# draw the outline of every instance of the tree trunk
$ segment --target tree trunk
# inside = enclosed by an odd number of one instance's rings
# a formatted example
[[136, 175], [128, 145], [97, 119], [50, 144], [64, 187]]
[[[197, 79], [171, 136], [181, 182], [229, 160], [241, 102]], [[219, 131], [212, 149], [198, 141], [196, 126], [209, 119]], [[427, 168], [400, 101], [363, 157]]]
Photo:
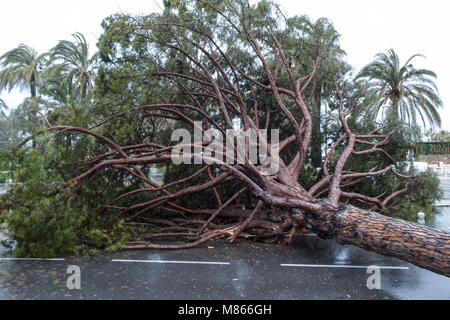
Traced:
[[84, 99], [86, 98], [87, 94], [87, 84], [86, 82], [82, 82], [81, 87], [81, 98]]
[[31, 75], [30, 84], [30, 93], [32, 98], [35, 98], [37, 95], [36, 82], [35, 75], [33, 74]]
[[313, 124], [312, 128], [313, 128], [312, 136], [311, 149], [311, 161], [312, 165], [316, 168], [320, 168], [322, 164], [322, 144], [321, 121], [321, 97], [322, 85], [320, 80], [319, 80], [315, 89], [314, 97], [316, 110], [313, 114], [313, 118], [312, 120]]
[[[30, 91], [31, 97], [32, 99], [36, 98], [37, 94], [36, 82], [36, 78], [34, 72], [31, 76], [30, 83]], [[31, 109], [31, 113], [34, 119], [38, 118], [37, 117], [37, 115], [36, 111], [32, 110]], [[32, 148], [35, 149], [37, 145], [36, 141], [34, 138], [32, 141]], [[32, 103], [34, 103], [33, 101]]]
[[334, 213], [328, 208], [324, 209], [324, 214], [319, 217], [314, 214], [301, 213], [300, 215], [309, 228], [323, 238], [332, 238], [341, 244], [351, 244], [367, 250], [376, 252], [382, 255], [395, 257], [424, 268], [450, 277], [450, 233], [410, 222], [385, 216], [378, 213], [361, 209], [348, 205], [340, 205], [339, 209]]

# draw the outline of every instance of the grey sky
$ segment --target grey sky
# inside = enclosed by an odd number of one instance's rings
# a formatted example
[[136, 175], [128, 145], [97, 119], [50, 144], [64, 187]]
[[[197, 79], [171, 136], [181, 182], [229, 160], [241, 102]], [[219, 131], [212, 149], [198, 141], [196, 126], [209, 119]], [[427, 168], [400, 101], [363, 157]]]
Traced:
[[[337, 30], [341, 35], [341, 46], [347, 53], [347, 60], [357, 71], [363, 66], [371, 61], [376, 53], [392, 48], [397, 52], [403, 61], [413, 54], [422, 52], [427, 58], [414, 60], [415, 67], [423, 67], [435, 71], [438, 76], [437, 83], [444, 106], [441, 112], [443, 123], [442, 128], [450, 131], [450, 61], [449, 57], [450, 45], [447, 34], [450, 30], [450, 20], [448, 16], [450, 5], [446, 0], [379, 0], [375, 1], [359, 0], [316, 0], [312, 1], [294, 0], [277, 0], [289, 15], [306, 14], [313, 18], [326, 17], [333, 21]], [[16, 0], [14, 1], [3, 1], [0, 6], [0, 50], [1, 54], [23, 43], [33, 47], [40, 52], [45, 52], [56, 44], [58, 40], [71, 39], [71, 34], [78, 31], [83, 33], [91, 44], [91, 50], [94, 51], [96, 42], [102, 31], [100, 24], [104, 17], [120, 11], [137, 14], [159, 11], [157, 3], [161, 6], [162, 0], [38, 0]], [[14, 91], [10, 93], [4, 92], [0, 96], [10, 107], [16, 107], [21, 101], [23, 96]]]

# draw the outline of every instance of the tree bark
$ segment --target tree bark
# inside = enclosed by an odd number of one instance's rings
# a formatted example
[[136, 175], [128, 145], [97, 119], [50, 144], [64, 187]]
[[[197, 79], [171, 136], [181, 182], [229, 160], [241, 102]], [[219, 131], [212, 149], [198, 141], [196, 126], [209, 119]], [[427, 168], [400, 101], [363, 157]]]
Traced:
[[37, 96], [36, 81], [34, 73], [31, 75], [30, 86], [30, 93], [32, 98], [35, 98]]
[[357, 208], [353, 206], [343, 204], [333, 213], [330, 208], [325, 208], [323, 215], [300, 213], [301, 220], [309, 226], [311, 230], [323, 238], [332, 238], [341, 244], [351, 244], [367, 250], [375, 252], [385, 256], [390, 256], [398, 258], [424, 268], [450, 277], [450, 234], [445, 231], [406, 221], [385, 216], [378, 213]]

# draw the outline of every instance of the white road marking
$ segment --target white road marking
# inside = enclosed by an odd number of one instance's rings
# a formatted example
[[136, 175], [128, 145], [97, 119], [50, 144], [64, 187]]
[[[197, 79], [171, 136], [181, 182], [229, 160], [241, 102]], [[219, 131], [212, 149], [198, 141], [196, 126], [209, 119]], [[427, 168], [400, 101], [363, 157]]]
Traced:
[[156, 260], [129, 260], [113, 259], [112, 262], [116, 262], [141, 263], [152, 263], [173, 264], [195, 264], [216, 265], [230, 265], [230, 263], [228, 262], [217, 262], [197, 261], [176, 261]]
[[[309, 264], [281, 264], [282, 267], [309, 267], [314, 268], [312, 267], [321, 268], [351, 268], [366, 269], [370, 267], [371, 266], [366, 266], [346, 265], [329, 265]], [[388, 269], [409, 270], [409, 267], [386, 266], [376, 266], [382, 269]]]
[[66, 259], [62, 258], [25, 258], [0, 258], [0, 261], [63, 261]]

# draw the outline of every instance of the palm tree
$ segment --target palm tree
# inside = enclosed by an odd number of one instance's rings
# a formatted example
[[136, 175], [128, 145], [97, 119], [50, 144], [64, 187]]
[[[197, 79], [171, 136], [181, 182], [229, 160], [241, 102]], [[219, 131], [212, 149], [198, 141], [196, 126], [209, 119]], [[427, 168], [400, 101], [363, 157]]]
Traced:
[[4, 110], [5, 112], [8, 108], [5, 102], [1, 99], [0, 100], [0, 115], [5, 115]]
[[349, 67], [344, 61], [345, 51], [341, 49], [339, 42], [340, 36], [331, 21], [326, 18], [320, 18], [314, 22], [310, 20], [307, 16], [297, 16], [289, 19], [288, 24], [291, 31], [290, 40], [285, 41], [288, 54], [292, 56], [292, 60], [294, 67], [300, 76], [309, 73], [314, 62], [310, 61], [320, 56], [320, 61], [313, 80], [314, 85], [311, 86], [313, 92], [305, 94], [311, 97], [310, 110], [312, 117], [311, 163], [315, 168], [320, 168], [322, 163], [322, 148], [325, 144], [322, 123], [322, 112], [325, 106], [328, 102], [326, 97], [330, 97], [335, 89], [333, 80], [336, 74], [345, 73]]
[[415, 69], [411, 62], [415, 58], [424, 55], [416, 54], [410, 57], [404, 65], [400, 65], [399, 57], [392, 48], [386, 53], [377, 53], [375, 61], [364, 67], [356, 77], [356, 79], [363, 79], [368, 81], [367, 85], [370, 94], [371, 106], [374, 112], [374, 116], [377, 117], [381, 109], [386, 107], [385, 117], [392, 117], [396, 120], [417, 124], [417, 115], [419, 115], [424, 125], [426, 125], [425, 118], [430, 125], [441, 125], [441, 119], [437, 109], [442, 106], [442, 102], [439, 97], [437, 88], [433, 80], [437, 77], [434, 72], [424, 69]]
[[60, 77], [52, 77], [48, 74], [46, 74], [40, 91], [42, 95], [50, 98], [50, 102], [55, 102], [61, 105], [67, 105], [72, 104], [76, 102], [80, 99], [80, 87], [74, 89], [74, 83], [70, 81], [62, 81]]
[[72, 35], [75, 39], [75, 42], [65, 40], [61, 40], [51, 51], [51, 56], [54, 62], [60, 61], [60, 63], [56, 63], [49, 71], [53, 75], [62, 79], [61, 83], [72, 82], [74, 86], [73, 92], [79, 92], [82, 98], [86, 98], [88, 88], [92, 87], [92, 83], [95, 71], [97, 67], [98, 55], [97, 53], [90, 57], [89, 56], [89, 47], [84, 36], [80, 33], [76, 33]]
[[20, 43], [19, 47], [7, 52], [0, 57], [0, 66], [4, 69], [0, 71], [0, 91], [7, 89], [12, 90], [15, 86], [22, 90], [28, 87], [32, 98], [36, 97], [38, 88], [41, 80], [41, 76], [45, 62], [46, 54], [39, 55], [33, 48]]
[[316, 45], [316, 50], [320, 50], [321, 62], [316, 73], [315, 80], [313, 106], [313, 135], [311, 147], [311, 161], [314, 167], [319, 168], [322, 164], [322, 148], [324, 141], [324, 135], [321, 126], [322, 121], [321, 117], [323, 109], [323, 105], [328, 95], [335, 90], [333, 79], [336, 73], [344, 73], [348, 66], [343, 61], [343, 57], [345, 53], [340, 47], [339, 40], [340, 36], [330, 21], [325, 18], [319, 18], [314, 25], [314, 30], [310, 30], [313, 42], [320, 38], [319, 47]]

